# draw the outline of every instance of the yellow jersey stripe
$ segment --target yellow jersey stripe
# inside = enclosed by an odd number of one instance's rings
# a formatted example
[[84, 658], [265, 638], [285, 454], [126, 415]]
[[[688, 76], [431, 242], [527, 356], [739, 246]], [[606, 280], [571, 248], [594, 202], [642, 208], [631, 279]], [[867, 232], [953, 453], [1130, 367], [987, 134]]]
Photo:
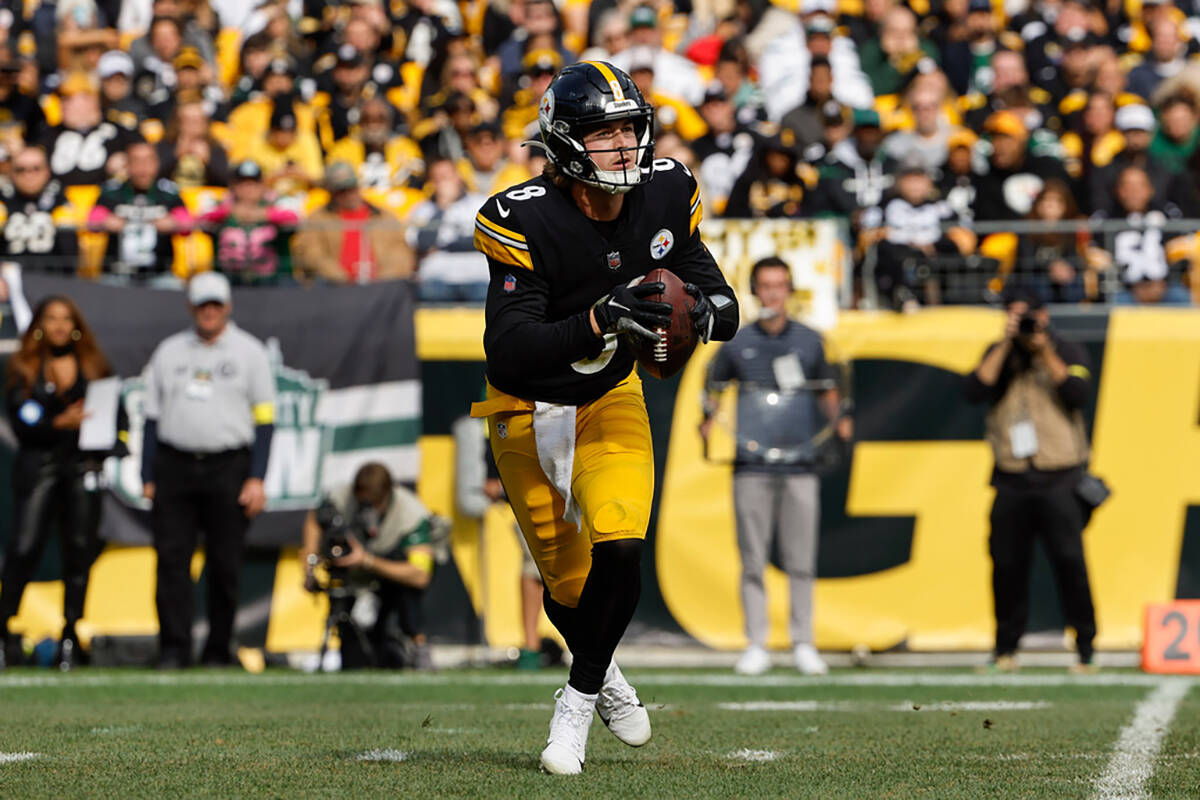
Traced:
[[1090, 379], [1091, 375], [1089, 370], [1081, 364], [1074, 364], [1069, 366], [1067, 371], [1070, 376], [1077, 377], [1084, 380]]
[[689, 204], [690, 208], [694, 209], [701, 199], [698, 184], [690, 199]]
[[692, 210], [690, 217], [690, 233], [695, 233], [703, 217], [703, 209], [702, 202], [697, 198], [696, 202]]
[[589, 64], [597, 69], [608, 84], [612, 90], [614, 101], [623, 101], [626, 99], [620, 84], [612, 70], [606, 62], [596, 61], [582, 62]]
[[265, 402], [254, 405], [253, 412], [254, 420], [256, 425], [262, 425], [273, 424], [275, 417], [275, 407], [273, 402]]
[[501, 242], [491, 236], [484, 233], [482, 229], [477, 226], [474, 237], [474, 245], [476, 249], [491, 258], [502, 263], [530, 270], [534, 269], [529, 251], [519, 249]]
[[478, 213], [476, 219], [477, 224], [481, 224], [493, 231], [507, 238], [523, 245], [526, 241], [526, 236], [503, 227], [490, 220], [481, 213]]

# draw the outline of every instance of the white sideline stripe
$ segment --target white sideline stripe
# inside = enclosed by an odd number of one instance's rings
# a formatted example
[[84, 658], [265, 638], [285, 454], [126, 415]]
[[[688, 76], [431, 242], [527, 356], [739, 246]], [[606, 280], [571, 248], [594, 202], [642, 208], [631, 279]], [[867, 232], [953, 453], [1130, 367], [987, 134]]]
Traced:
[[373, 762], [401, 762], [408, 759], [409, 754], [403, 751], [388, 748], [390, 749], [377, 749], [358, 754], [354, 759], [358, 761]]
[[[362, 685], [385, 686], [561, 686], [565, 679], [563, 671], [550, 671], [544, 674], [521, 675], [502, 672], [449, 671], [430, 674], [344, 674], [265, 673], [260, 675], [207, 673], [160, 674], [147, 671], [105, 675], [66, 674], [35, 676], [0, 674], [0, 690], [22, 688], [145, 686], [267, 686]], [[1162, 677], [1137, 673], [1102, 673], [1094, 675], [1070, 675], [1065, 673], [973, 674], [947, 674], [903, 670], [883, 672], [850, 672], [817, 677], [793, 675], [740, 676], [733, 674], [701, 674], [678, 672], [644, 674], [630, 673], [635, 686], [694, 686], [751, 688], [772, 687], [1023, 687], [1096, 686], [1119, 687], [1158, 687]]]
[[726, 757], [731, 760], [737, 760], [751, 762], [767, 762], [776, 760], [779, 754], [770, 750], [757, 750], [744, 748], [731, 753]]
[[1095, 783], [1097, 800], [1136, 800], [1149, 797], [1146, 785], [1153, 772], [1154, 764], [1162, 743], [1181, 702], [1192, 686], [1191, 680], [1173, 680], [1165, 679], [1135, 708], [1133, 719], [1123, 728], [1115, 745], [1113, 755], [1105, 771]]
[[19, 752], [15, 753], [0, 753], [0, 764], [17, 763], [32, 760], [40, 757], [41, 753], [27, 752]]
[[404, 380], [330, 390], [323, 393], [319, 398], [315, 412], [315, 420], [321, 424], [337, 427], [347, 425], [420, 417], [422, 409], [421, 400], [421, 383], [417, 380]]
[[902, 712], [925, 711], [1017, 711], [1047, 708], [1052, 704], [1042, 701], [993, 701], [945, 702], [925, 704], [915, 704], [911, 702], [888, 704], [854, 701], [753, 701], [749, 702], [726, 702], [717, 704], [721, 710], [758, 712], [763, 711], [794, 711], [801, 712], [824, 711], [838, 711], [851, 712], [884, 710]]

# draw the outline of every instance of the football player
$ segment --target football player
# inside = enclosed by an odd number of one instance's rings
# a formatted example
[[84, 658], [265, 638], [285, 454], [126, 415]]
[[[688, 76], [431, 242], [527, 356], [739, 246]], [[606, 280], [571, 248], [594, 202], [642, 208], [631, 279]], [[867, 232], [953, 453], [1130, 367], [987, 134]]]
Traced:
[[647, 712], [611, 658], [635, 610], [640, 590], [640, 560], [652, 502], [654, 471], [649, 423], [629, 336], [657, 344], [655, 329], [668, 326], [671, 305], [649, 300], [664, 284], [637, 282], [650, 270], [663, 266], [679, 276], [695, 300], [691, 317], [700, 339], [729, 340], [739, 326], [736, 298], [698, 233], [702, 212], [697, 181], [680, 162], [653, 157], [653, 111], [628, 75], [604, 62], [582, 62], [559, 71], [540, 100], [538, 116], [542, 142], [550, 160], [543, 174], [489, 198], [476, 217], [475, 247], [488, 256], [490, 272], [484, 339], [489, 387], [486, 400], [473, 406], [472, 415], [487, 417], [494, 456], [505, 490], [546, 585], [545, 610], [575, 656], [567, 685], [557, 693], [548, 742], [540, 757], [543, 770], [558, 774], [580, 773], [594, 711], [622, 742], [639, 747], [651, 738]]

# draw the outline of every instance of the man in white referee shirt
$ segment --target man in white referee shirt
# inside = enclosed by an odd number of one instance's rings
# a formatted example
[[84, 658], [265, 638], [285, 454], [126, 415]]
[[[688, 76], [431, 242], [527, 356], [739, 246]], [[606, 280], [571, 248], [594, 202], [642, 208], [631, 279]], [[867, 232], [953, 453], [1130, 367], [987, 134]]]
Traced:
[[208, 584], [209, 635], [200, 657], [204, 666], [222, 666], [234, 663], [231, 647], [243, 547], [250, 520], [265, 508], [264, 484], [275, 412], [274, 379], [264, 344], [231, 322], [232, 301], [229, 281], [219, 273], [205, 272], [192, 277], [186, 294], [195, 325], [159, 343], [146, 370], [145, 426], [142, 467], [143, 495], [154, 503], [151, 518], [157, 561], [156, 605], [160, 624], [159, 669], [183, 668], [192, 662], [193, 589], [189, 566], [201, 531], [204, 535]]

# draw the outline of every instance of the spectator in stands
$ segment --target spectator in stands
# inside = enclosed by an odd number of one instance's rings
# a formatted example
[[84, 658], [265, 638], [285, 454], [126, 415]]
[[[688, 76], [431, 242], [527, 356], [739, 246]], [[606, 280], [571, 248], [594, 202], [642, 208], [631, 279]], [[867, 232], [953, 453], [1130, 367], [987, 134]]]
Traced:
[[690, 142], [705, 132], [705, 123], [692, 104], [681, 97], [667, 93], [656, 85], [656, 64], [658, 60], [654, 50], [644, 45], [635, 45], [625, 51], [629, 65], [629, 74], [643, 96], [655, 109], [655, 126], [658, 133], [673, 133]]
[[927, 171], [939, 170], [946, 161], [948, 154], [947, 144], [951, 131], [951, 126], [941, 114], [942, 98], [932, 87], [922, 85], [910, 93], [908, 105], [913, 115], [914, 125], [912, 131], [900, 130], [890, 134], [884, 141], [882, 147], [887, 157], [899, 161], [912, 158], [919, 160]]
[[1010, 111], [997, 111], [988, 118], [984, 128], [989, 135], [992, 151], [990, 157], [978, 167], [976, 174], [976, 191], [973, 215], [975, 220], [1013, 220], [1022, 218], [1030, 212], [1034, 200], [1048, 179], [1057, 178], [1067, 182], [1068, 177], [1060, 161], [1048, 156], [1035, 156], [1026, 151], [1029, 135], [1022, 118]]
[[974, 132], [965, 128], [959, 128], [950, 134], [947, 140], [947, 159], [940, 173], [938, 188], [940, 194], [950, 207], [956, 217], [966, 223], [972, 220], [975, 194], [975, 183], [972, 168], [973, 154], [978, 138]]
[[1192, 218], [1200, 213], [1200, 199], [1197, 195], [1196, 181], [1191, 172], [1174, 172], [1149, 150], [1157, 125], [1151, 108], [1141, 104], [1129, 104], [1118, 109], [1115, 116], [1116, 127], [1124, 138], [1124, 148], [1107, 164], [1089, 173], [1085, 196], [1094, 215], [1111, 218], [1116, 212], [1115, 186], [1117, 174], [1126, 166], [1138, 166], [1147, 173], [1154, 188], [1153, 207], [1161, 208], [1170, 218]]
[[757, 81], [757, 70], [754, 70], [755, 77], [751, 77], [751, 62], [743, 37], [739, 36], [724, 41], [717, 58], [713, 71], [713, 78], [722, 84], [729, 99], [734, 104], [737, 118], [740, 124], [749, 125], [762, 122], [768, 119], [765, 94]]
[[994, 71], [991, 66], [991, 59], [1000, 47], [995, 15], [990, 0], [969, 0], [966, 7], [961, 40], [947, 43], [942, 51], [941, 65], [956, 93], [963, 95], [973, 92], [979, 92], [984, 95], [991, 94]]
[[1200, 141], [1200, 130], [1197, 126], [1197, 111], [1194, 97], [1188, 94], [1178, 93], [1163, 100], [1159, 106], [1160, 127], [1150, 146], [1149, 152], [1160, 160], [1167, 168], [1180, 173], [1187, 169], [1188, 162], [1197, 151], [1197, 145]]
[[36, 94], [28, 94], [19, 87], [18, 78], [22, 68], [22, 62], [10, 51], [5, 49], [0, 52], [0, 124], [11, 126], [20, 143], [34, 143], [42, 140], [47, 125], [45, 116]]
[[852, 114], [853, 136], [840, 142], [827, 152], [817, 166], [820, 177], [812, 208], [814, 213], [827, 214], [849, 218], [854, 230], [874, 228], [880, 224], [880, 208], [886, 191], [893, 185], [895, 164], [888, 159], [881, 146], [882, 138], [879, 114], [872, 109], [855, 109]]
[[908, 8], [897, 6], [889, 11], [883, 19], [878, 39], [865, 42], [860, 49], [862, 68], [867, 75], [875, 95], [885, 95], [901, 91], [912, 78], [928, 59], [928, 66], [935, 66], [940, 56], [933, 44], [918, 35], [916, 17]]
[[1132, 304], [1190, 304], [1190, 295], [1182, 283], [1182, 265], [1170, 263], [1163, 239], [1162, 224], [1167, 220], [1162, 210], [1153, 206], [1154, 188], [1145, 170], [1135, 166], [1127, 166], [1118, 173], [1115, 190], [1118, 215], [1130, 225], [1129, 229], [1118, 232], [1113, 238], [1112, 260], [1125, 289], [1117, 298], [1117, 303]]
[[882, 303], [896, 309], [913, 310], [918, 303], [935, 304], [940, 302], [943, 267], [956, 263], [956, 258], [968, 255], [974, 250], [975, 238], [965, 227], [954, 227], [944, 232], [943, 225], [955, 221], [952, 208], [936, 195], [930, 170], [923, 158], [911, 155], [900, 165], [896, 179], [895, 194], [883, 207], [883, 236], [876, 249], [875, 281]]
[[134, 92], [148, 106], [152, 107], [165, 101], [176, 87], [175, 61], [184, 50], [182, 25], [176, 17], [157, 17], [152, 23], [148, 33], [150, 52], [139, 62], [135, 59], [136, 72], [134, 83]]
[[767, 44], [758, 65], [759, 76], [768, 117], [775, 121], [803, 102], [811, 82], [810, 73], [813, 60], [823, 58], [829, 62], [832, 74], [832, 97], [844, 105], [866, 108], [873, 104], [874, 92], [860, 62], [860, 52], [849, 37], [840, 35], [832, 24], [833, 4], [820, 4], [810, 10], [810, 3], [805, 3], [803, 21], [790, 20], [786, 29]]
[[[0, 581], [0, 631], [4, 638], [0, 667], [22, 663], [21, 637], [8, 629], [9, 620], [17, 614], [25, 587], [33, 577], [53, 528], [58, 528], [65, 595], [63, 609], [65, 621], [55, 662], [64, 671], [81, 664], [83, 655], [75, 627], [83, 615], [90, 567], [100, 550], [98, 535], [102, 498], [97, 477], [108, 454], [79, 450], [79, 430], [85, 416], [84, 400], [89, 382], [112, 376], [112, 369], [77, 306], [66, 297], [52, 296], [39, 303], [15, 353], [7, 362], [6, 405], [8, 419], [18, 444], [13, 473], [14, 517]], [[121, 421], [113, 420], [121, 435], [113, 455], [125, 455], [123, 413]]]
[[[755, 153], [756, 135], [749, 127], [739, 124], [734, 106], [727, 94], [724, 85], [715, 80], [709, 84], [700, 110], [709, 131], [691, 143], [691, 147], [700, 164], [700, 178], [706, 190], [712, 214], [722, 215], [736, 179], [745, 171]], [[797, 149], [802, 149], [804, 143], [797, 141]]]
[[481, 67], [475, 56], [469, 52], [460, 52], [449, 55], [443, 71], [442, 86], [440, 91], [422, 100], [421, 115], [426, 117], [432, 110], [441, 108], [450, 94], [459, 93], [470, 97], [475, 104], [478, 115], [485, 121], [493, 121], [498, 119], [500, 111], [498, 99], [481, 86]]
[[62, 123], [46, 130], [41, 143], [49, 154], [51, 170], [55, 178], [67, 186], [103, 183], [107, 178], [124, 172], [124, 151], [127, 144], [134, 136], [133, 132], [103, 119], [97, 89], [89, 77], [81, 73], [73, 73], [65, 79], [59, 89], [59, 94], [62, 99]]
[[964, 390], [968, 403], [987, 403], [986, 436], [996, 461], [990, 482], [996, 491], [991, 513], [989, 548], [993, 563], [992, 584], [996, 623], [993, 669], [1010, 672], [1018, 667], [1015, 655], [1026, 626], [1029, 608], [1029, 586], [1035, 540], [1041, 540], [1053, 566], [1064, 618], [1074, 630], [1078, 661], [1071, 671], [1091, 672], [1096, 625], [1082, 540], [1087, 511], [1077, 492], [1089, 459], [1089, 447], [1082, 411], [1090, 392], [1091, 375], [1085, 349], [1058, 336], [1050, 326], [1050, 316], [1037, 296], [1015, 290], [1005, 295], [1006, 320], [1003, 339], [989, 346], [979, 365], [967, 378]]
[[428, 165], [428, 183], [432, 190], [432, 198], [414, 208], [409, 216], [408, 240], [420, 258], [419, 293], [423, 300], [449, 302], [484, 302], [490, 281], [486, 258], [474, 248], [475, 219], [479, 208], [487, 199], [487, 195], [469, 193], [454, 163], [447, 159], [438, 159]]
[[655, 86], [663, 94], [679, 98], [694, 107], [703, 102], [704, 84], [695, 65], [684, 57], [667, 49], [663, 45], [658, 15], [654, 6], [642, 4], [633, 8], [629, 18], [631, 47], [613, 56], [612, 63], [632, 75], [631, 50], [635, 47], [648, 48], [653, 57], [652, 67], [655, 78]]
[[387, 216], [362, 198], [353, 166], [344, 162], [330, 163], [326, 172], [325, 187], [330, 193], [330, 203], [304, 219], [292, 244], [294, 265], [298, 273], [332, 284], [362, 283], [411, 277], [416, 269], [415, 257], [405, 238], [403, 229], [394, 217]]
[[465, 156], [465, 138], [468, 132], [477, 122], [475, 103], [469, 96], [459, 93], [448, 95], [442, 108], [434, 112], [433, 116], [414, 127], [414, 136], [417, 140], [427, 162], [436, 157], [444, 157], [456, 160]]
[[832, 68], [828, 60], [822, 57], [813, 57], [810, 64], [808, 88], [802, 103], [785, 114], [780, 122], [781, 127], [791, 131], [801, 152], [808, 156], [810, 147], [822, 143], [825, 125], [825, 106], [830, 103], [837, 106], [833, 98], [833, 77]]
[[980, 130], [991, 115], [999, 110], [1030, 109], [1036, 111], [1037, 117], [1029, 113], [1030, 119], [1026, 121], [1027, 128], [1035, 129], [1053, 124], [1057, 115], [1050, 94], [1043, 88], [1031, 86], [1025, 61], [1021, 54], [1012, 50], [1000, 50], [991, 56], [992, 79], [990, 92], [973, 91], [962, 97], [961, 104], [963, 108], [963, 125], [973, 130]]
[[193, 16], [187, 15], [179, 0], [152, 0], [149, 17], [143, 12], [138, 15], [138, 22], [126, 25], [125, 12], [131, 12], [140, 7], [145, 8], [145, 0], [121, 0], [122, 19], [119, 25], [122, 32], [146, 31], [146, 34], [134, 40], [129, 47], [129, 52], [135, 65], [135, 74], [142, 71], [147, 60], [156, 54], [150, 33], [154, 26], [154, 20], [162, 18], [173, 18], [181, 21], [182, 40], [180, 44], [196, 48], [207, 63], [213, 63], [215, 59], [215, 49], [211, 34], [200, 25]]
[[147, 117], [147, 106], [132, 93], [133, 63], [128, 54], [119, 50], [112, 50], [105, 53], [100, 59], [97, 70], [100, 81], [102, 115], [105, 120], [125, 129], [133, 130], [138, 128], [142, 120]]
[[[724, 216], [732, 218], [799, 217], [805, 215], [810, 204], [809, 195], [814, 186], [810, 170], [805, 170], [792, 144], [787, 130], [780, 134], [762, 140], [757, 144], [755, 155], [734, 184], [724, 210]], [[809, 174], [809, 180], [805, 179], [804, 174]]]
[[347, 162], [356, 168], [360, 186], [367, 189], [386, 190], [413, 184], [419, 185], [424, 182], [425, 165], [422, 153], [416, 142], [397, 130], [398, 112], [383, 96], [375, 96], [362, 104], [357, 127], [357, 135], [349, 135], [339, 141], [329, 150], [327, 162]]
[[500, 45], [496, 52], [499, 72], [504, 86], [514, 85], [524, 71], [523, 57], [530, 51], [529, 40], [549, 37], [552, 43], [551, 48], [557, 55], [560, 63], [574, 63], [575, 56], [562, 44], [559, 15], [553, 0], [524, 0], [522, 18], [518, 27], [508, 39]]
[[320, 184], [324, 171], [319, 142], [313, 133], [298, 130], [297, 118], [289, 104], [283, 102], [276, 105], [271, 117], [268, 132], [249, 149], [247, 159], [255, 161], [261, 166], [269, 186], [281, 197], [301, 194]]
[[296, 63], [276, 56], [269, 61], [261, 78], [259, 92], [255, 92], [244, 102], [229, 112], [227, 122], [228, 133], [226, 143], [233, 161], [253, 158], [266, 168], [267, 164], [256, 156], [252, 149], [269, 130], [273, 115], [282, 115], [289, 109], [294, 117], [299, 138], [306, 139], [311, 134], [319, 146], [317, 116], [310, 103], [304, 100], [297, 88], [295, 76]]
[[1066, 170], [1073, 179], [1084, 180], [1094, 172], [1110, 163], [1124, 145], [1124, 137], [1114, 126], [1116, 110], [1113, 97], [1103, 92], [1095, 91], [1088, 96], [1084, 110], [1074, 128], [1064, 133], [1060, 139]]
[[466, 191], [488, 196], [505, 190], [532, 177], [525, 165], [508, 159], [506, 151], [508, 144], [498, 123], [482, 121], [472, 129], [466, 140], [466, 158], [456, 164], [466, 183]]
[[161, 101], [152, 105], [149, 110], [149, 116], [157, 120], [166, 121], [171, 119], [178, 104], [182, 102], [202, 102], [206, 115], [211, 118], [223, 101], [223, 92], [212, 79], [212, 68], [202, 60], [195, 48], [185, 47], [176, 58], [174, 62], [175, 86]]
[[123, 182], [112, 181], [106, 184], [88, 218], [89, 230], [108, 233], [108, 244], [103, 267], [105, 273], [127, 279], [174, 284], [178, 282], [171, 274], [173, 259], [172, 235], [190, 231], [192, 221], [174, 183], [160, 176], [160, 164], [155, 147], [144, 141], [135, 141], [127, 147], [129, 178]]
[[158, 142], [157, 147], [163, 174], [183, 188], [203, 186], [227, 186], [229, 181], [229, 162], [224, 146], [211, 134], [211, 123], [202, 101], [183, 101], [176, 105], [173, 116], [168, 121], [163, 139]]
[[262, 170], [254, 162], [244, 161], [234, 167], [227, 200], [200, 218], [201, 225], [212, 234], [215, 254], [214, 268], [228, 277], [233, 285], [291, 285], [296, 282], [292, 274], [289, 240], [299, 221], [296, 212], [276, 206], [263, 180]]
[[1187, 50], [1186, 38], [1179, 22], [1171, 16], [1161, 16], [1156, 18], [1149, 30], [1151, 42], [1150, 49], [1144, 61], [1130, 70], [1128, 78], [1128, 87], [1131, 92], [1147, 99], [1151, 98], [1162, 81], [1179, 73], [1185, 65], [1185, 58]]
[[502, 113], [501, 119], [502, 129], [506, 138], [518, 141], [522, 141], [539, 136], [537, 120], [539, 104], [554, 75], [562, 65], [558, 53], [545, 49], [539, 49], [528, 52], [522, 62], [523, 70], [520, 82], [522, 86], [513, 94], [512, 102]]
[[45, 151], [36, 145], [22, 149], [12, 156], [11, 183], [0, 186], [0, 226], [4, 230], [0, 240], [0, 262], [18, 263], [23, 269], [52, 271], [73, 274], [78, 266], [78, 246], [71, 208], [59, 182], [52, 179]]
[[[328, 101], [324, 111], [328, 119], [328, 130], [334, 142], [348, 136], [356, 127], [364, 99], [383, 94], [383, 88], [370, 81], [370, 75], [363, 54], [351, 44], [343, 44], [337, 49], [336, 62], [331, 71], [331, 80], [327, 90]], [[323, 144], [328, 148], [332, 141]]]
[[1086, 229], [1081, 227], [1063, 229], [1063, 225], [1083, 219], [1068, 185], [1056, 179], [1047, 181], [1034, 203], [1028, 219], [1056, 227], [1052, 230], [1019, 234], [1015, 266], [1008, 283], [1034, 295], [1043, 303], [1077, 303], [1089, 296], [1095, 297], [1097, 292], [1096, 276], [1088, 273]]

